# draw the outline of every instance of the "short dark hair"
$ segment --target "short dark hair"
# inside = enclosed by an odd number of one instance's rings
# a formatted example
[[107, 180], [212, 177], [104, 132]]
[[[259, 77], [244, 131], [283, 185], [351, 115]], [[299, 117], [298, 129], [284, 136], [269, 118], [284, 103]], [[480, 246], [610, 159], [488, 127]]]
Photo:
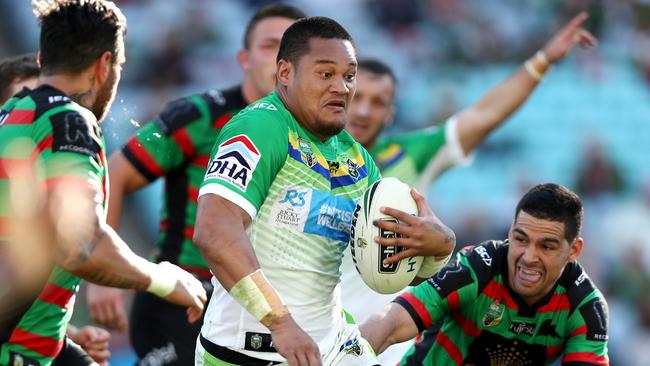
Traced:
[[394, 73], [390, 67], [385, 63], [377, 59], [369, 58], [358, 59], [358, 70], [363, 70], [379, 76], [388, 75], [394, 84], [397, 85], [397, 79]]
[[581, 201], [577, 194], [565, 187], [554, 183], [537, 184], [533, 187], [522, 197], [517, 206], [515, 214], [515, 220], [522, 211], [536, 218], [554, 221], [563, 223], [565, 227], [565, 237], [570, 243], [577, 237], [580, 232], [583, 218], [583, 206]]
[[346, 40], [353, 43], [352, 37], [341, 25], [331, 18], [323, 17], [307, 17], [297, 21], [288, 28], [283, 35], [277, 57], [277, 61], [284, 60], [295, 64], [302, 56], [310, 51], [309, 41], [313, 38], [336, 39]]
[[283, 3], [274, 3], [261, 7], [252, 17], [248, 23], [244, 34], [243, 43], [245, 49], [249, 49], [251, 41], [251, 37], [254, 29], [258, 23], [267, 18], [275, 17], [279, 17], [297, 20], [306, 17], [306, 14], [301, 10], [294, 6]]
[[36, 54], [24, 54], [22, 55], [16, 56], [0, 61], [0, 104], [10, 98], [10, 86], [15, 82], [39, 76], [40, 72], [39, 66], [36, 60]]
[[42, 73], [48, 75], [62, 72], [74, 74], [83, 70], [89, 66], [106, 51], [112, 52], [114, 64], [123, 54], [123, 41], [126, 31], [126, 19], [120, 10], [113, 2], [105, 0], [55, 0], [41, 3], [34, 8], [41, 26], [40, 41], [40, 57]]

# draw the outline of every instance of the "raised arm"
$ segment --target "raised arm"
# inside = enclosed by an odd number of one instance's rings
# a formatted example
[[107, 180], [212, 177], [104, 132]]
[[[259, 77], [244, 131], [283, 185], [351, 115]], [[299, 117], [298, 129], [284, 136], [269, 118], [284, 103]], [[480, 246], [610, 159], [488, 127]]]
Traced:
[[515, 111], [522, 105], [538, 85], [541, 79], [551, 65], [561, 60], [578, 44], [585, 46], [594, 46], [597, 42], [596, 38], [580, 26], [588, 18], [585, 12], [579, 14], [555, 34], [540, 51], [523, 65], [511, 76], [488, 91], [480, 100], [456, 115], [459, 140], [463, 150], [467, 154], [483, 141], [490, 132], [500, 125]]

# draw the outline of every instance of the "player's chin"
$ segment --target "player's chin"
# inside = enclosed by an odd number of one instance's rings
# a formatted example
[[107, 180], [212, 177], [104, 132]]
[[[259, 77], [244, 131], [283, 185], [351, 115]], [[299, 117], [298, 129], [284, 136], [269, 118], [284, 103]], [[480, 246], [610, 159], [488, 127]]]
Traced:
[[336, 135], [344, 129], [347, 122], [347, 119], [345, 115], [338, 116], [334, 115], [332, 116], [323, 116], [326, 118], [321, 118], [319, 122], [320, 127], [322, 132], [327, 135], [332, 136]]

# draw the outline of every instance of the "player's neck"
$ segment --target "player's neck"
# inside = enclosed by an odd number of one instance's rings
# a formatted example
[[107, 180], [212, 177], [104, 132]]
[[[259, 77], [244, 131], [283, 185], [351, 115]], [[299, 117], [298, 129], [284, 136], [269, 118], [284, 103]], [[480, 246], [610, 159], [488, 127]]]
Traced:
[[61, 91], [77, 103], [87, 108], [91, 108], [95, 99], [94, 86], [96, 82], [92, 74], [83, 73], [78, 75], [57, 74], [49, 75], [41, 75], [38, 81], [38, 85], [49, 85]]
[[245, 76], [242, 85], [242, 94], [247, 104], [251, 104], [256, 101], [266, 96], [259, 93], [257, 89], [249, 78]]

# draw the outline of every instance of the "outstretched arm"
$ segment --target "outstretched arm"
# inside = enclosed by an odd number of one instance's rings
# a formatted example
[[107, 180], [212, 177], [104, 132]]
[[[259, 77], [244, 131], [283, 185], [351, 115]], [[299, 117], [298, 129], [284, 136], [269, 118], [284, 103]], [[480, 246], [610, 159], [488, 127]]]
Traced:
[[368, 341], [376, 354], [380, 354], [390, 346], [414, 338], [418, 333], [418, 329], [413, 319], [403, 307], [396, 303], [389, 303], [379, 312], [369, 317], [360, 327], [361, 336]]
[[478, 102], [463, 110], [456, 115], [458, 126], [458, 134], [461, 146], [466, 154], [472, 151], [476, 146], [482, 142], [489, 133], [501, 124], [526, 101], [550, 66], [564, 58], [578, 43], [584, 46], [595, 46], [597, 42], [596, 38], [580, 26], [588, 18], [585, 12], [579, 14], [555, 34], [541, 50], [508, 78], [488, 91]]

